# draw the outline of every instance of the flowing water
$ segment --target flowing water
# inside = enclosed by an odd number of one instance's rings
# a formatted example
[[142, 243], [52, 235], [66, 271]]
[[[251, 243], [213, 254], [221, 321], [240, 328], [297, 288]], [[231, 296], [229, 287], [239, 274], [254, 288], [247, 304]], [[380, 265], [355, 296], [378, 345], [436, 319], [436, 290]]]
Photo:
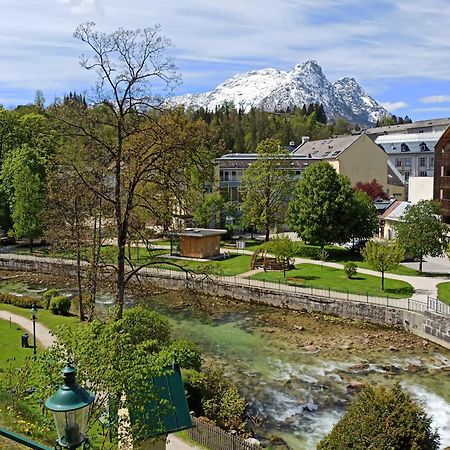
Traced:
[[[174, 328], [174, 335], [195, 341], [209, 360], [222, 367], [227, 375], [234, 381], [249, 402], [248, 412], [257, 424], [255, 430], [258, 437], [280, 436], [295, 450], [313, 450], [321, 438], [328, 433], [339, 418], [354, 395], [349, 385], [359, 382], [391, 384], [398, 381], [420, 402], [433, 419], [433, 425], [439, 428], [442, 449], [450, 445], [450, 369], [449, 353], [434, 346], [429, 351], [418, 345], [416, 349], [405, 349], [400, 346], [394, 351], [368, 346], [364, 355], [341, 352], [306, 351], [292, 340], [280, 338], [278, 334], [273, 334], [255, 318], [271, 314], [271, 308], [255, 306], [241, 308], [232, 303], [230, 307], [211, 314], [211, 308], [207, 311], [197, 310], [182, 302], [175, 303], [172, 296], [161, 295], [151, 299], [151, 307], [169, 316]], [[326, 341], [338, 340], [344, 329], [331, 323], [326, 325]], [[362, 334], [359, 328], [354, 329], [354, 340], [362, 339]], [[2, 287], [0, 282], [0, 290], [15, 291], [10, 282]], [[25, 294], [28, 289], [18, 282], [15, 288]], [[108, 297], [103, 297], [104, 302], [109, 303]], [[324, 333], [323, 327], [316, 332]]]

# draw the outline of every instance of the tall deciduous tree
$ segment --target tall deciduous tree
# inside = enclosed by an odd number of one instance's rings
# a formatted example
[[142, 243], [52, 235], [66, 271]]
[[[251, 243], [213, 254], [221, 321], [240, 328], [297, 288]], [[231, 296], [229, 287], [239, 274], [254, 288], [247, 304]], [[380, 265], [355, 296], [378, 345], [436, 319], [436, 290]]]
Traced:
[[[70, 105], [60, 104], [56, 109], [56, 116], [63, 125], [70, 146], [74, 147], [78, 140], [83, 159], [75, 158], [72, 165], [80, 180], [112, 209], [117, 251], [115, 259], [116, 319], [122, 318], [126, 282], [139, 270], [126, 255], [126, 249], [131, 235], [136, 236], [140, 231], [132, 228], [132, 224], [146, 225], [141, 217], [142, 211], [156, 210], [164, 194], [170, 192], [176, 198], [186, 192], [186, 184], [190, 177], [190, 171], [204, 164], [206, 150], [203, 139], [202, 126], [199, 122], [190, 122], [181, 114], [161, 113], [163, 98], [155, 92], [170, 91], [176, 84], [178, 80], [172, 59], [165, 53], [171, 43], [160, 34], [159, 26], [135, 31], [120, 29], [110, 34], [96, 32], [93, 23], [85, 23], [76, 28], [74, 36], [86, 45], [89, 54], [82, 57], [81, 64], [86, 70], [93, 70], [98, 74], [98, 79], [95, 91], [88, 103], [74, 102]], [[106, 190], [100, 189], [91, 179], [99, 179]]]
[[372, 201], [366, 193], [358, 190], [354, 191], [349, 223], [349, 227], [352, 239], [359, 239], [363, 240], [372, 238], [377, 229], [378, 223], [376, 215], [376, 209]]
[[423, 200], [407, 208], [400, 221], [396, 226], [397, 239], [404, 247], [410, 256], [414, 257], [419, 259], [419, 271], [422, 272], [423, 262], [423, 258], [427, 256], [442, 256], [447, 248], [447, 237], [448, 227], [440, 220], [440, 211], [439, 206], [436, 202], [428, 200]]
[[309, 167], [302, 175], [295, 189], [288, 208], [288, 223], [291, 229], [296, 232], [305, 241], [320, 245], [321, 248], [330, 243], [344, 243], [352, 236], [351, 223], [351, 215], [354, 192], [348, 178], [337, 174], [335, 169], [328, 162], [320, 162]]
[[403, 247], [399, 243], [394, 241], [384, 242], [369, 241], [362, 250], [361, 254], [370, 267], [375, 270], [381, 272], [381, 286], [384, 291], [384, 275], [386, 271], [396, 268], [404, 258], [405, 252]]
[[268, 241], [270, 236], [270, 229], [276, 225], [284, 223], [286, 207], [294, 185], [294, 173], [291, 167], [289, 153], [281, 148], [280, 142], [272, 139], [267, 139], [259, 144], [257, 148], [258, 159], [248, 167], [244, 174], [241, 191], [244, 199], [243, 203], [244, 221], [254, 226], [263, 228], [265, 232], [265, 240]]

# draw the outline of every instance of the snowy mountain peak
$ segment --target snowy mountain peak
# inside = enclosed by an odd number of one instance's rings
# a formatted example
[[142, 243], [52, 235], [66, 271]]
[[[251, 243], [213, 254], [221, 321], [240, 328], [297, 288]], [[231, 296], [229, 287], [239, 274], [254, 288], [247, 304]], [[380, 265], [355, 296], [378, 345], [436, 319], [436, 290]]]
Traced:
[[291, 109], [295, 106], [299, 107], [313, 103], [321, 103], [324, 107], [329, 120], [335, 120], [340, 117], [361, 125], [371, 125], [379, 118], [390, 114], [360, 87], [354, 78], [344, 77], [331, 84], [323, 73], [322, 68], [315, 60], [308, 60], [301, 64], [297, 64], [290, 72], [283, 71], [273, 68], [260, 69], [236, 75], [217, 86], [213, 91], [199, 94], [188, 94], [170, 99], [169, 104], [173, 106], [183, 105], [187, 108], [197, 109], [202, 107], [206, 109], [213, 110], [227, 102], [232, 102], [237, 107], [247, 112], [253, 107], [270, 111], [277, 111]]

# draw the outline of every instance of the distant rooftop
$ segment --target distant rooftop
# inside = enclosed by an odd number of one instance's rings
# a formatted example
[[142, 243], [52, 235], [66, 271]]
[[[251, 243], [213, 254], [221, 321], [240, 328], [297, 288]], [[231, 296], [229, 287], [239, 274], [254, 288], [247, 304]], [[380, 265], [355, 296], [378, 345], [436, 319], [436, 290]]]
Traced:
[[407, 124], [393, 125], [388, 126], [378, 127], [369, 128], [365, 130], [366, 134], [370, 135], [396, 133], [412, 131], [417, 128], [417, 129], [431, 127], [445, 127], [450, 125], [450, 118], [439, 118], [441, 119], [422, 120]]
[[332, 159], [338, 156], [353, 143], [363, 135], [351, 135], [349, 136], [345, 136], [325, 139], [323, 140], [308, 141], [298, 146], [293, 155], [297, 156], [317, 158], [318, 159]]
[[416, 134], [408, 133], [402, 133], [378, 136], [375, 140], [376, 144], [393, 143], [408, 143], [433, 142], [433, 143], [437, 142], [442, 135], [444, 131], [433, 131], [435, 132], [414, 133]]

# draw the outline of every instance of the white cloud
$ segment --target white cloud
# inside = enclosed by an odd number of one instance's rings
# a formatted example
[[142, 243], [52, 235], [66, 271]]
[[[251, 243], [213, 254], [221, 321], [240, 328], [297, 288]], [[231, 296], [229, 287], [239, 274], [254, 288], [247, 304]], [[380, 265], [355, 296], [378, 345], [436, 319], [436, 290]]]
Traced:
[[444, 107], [433, 107], [415, 108], [411, 109], [412, 112], [423, 113], [445, 112], [450, 112], [450, 106], [448, 107], [442, 106]]
[[429, 96], [421, 98], [420, 101], [423, 103], [445, 103], [450, 102], [450, 95], [436, 95], [432, 96]]
[[[185, 87], [203, 85], [205, 91], [212, 88], [232, 73], [264, 67], [274, 67], [285, 70], [309, 58], [316, 59], [322, 66], [326, 75], [332, 80], [342, 76], [353, 76], [364, 86], [371, 86], [371, 91], [387, 85], [392, 78], [426, 78], [450, 81], [450, 10], [447, 0], [410, 0], [404, 3], [393, 0], [276, 0], [188, 0], [41, 0], [37, 3], [26, 0], [3, 0], [0, 22], [0, 65], [2, 72], [0, 83], [0, 97], [4, 88], [66, 90], [89, 85], [91, 78], [78, 65], [78, 57], [85, 49], [80, 43], [72, 39], [72, 33], [80, 22], [95, 21], [99, 30], [111, 31], [119, 27], [135, 29], [160, 23], [164, 34], [174, 42], [177, 62], [184, 70]], [[196, 78], [191, 71], [202, 74]]]
[[395, 102], [381, 102], [380, 104], [387, 110], [392, 113], [400, 109], [404, 109], [408, 107], [408, 105], [406, 102], [402, 101], [397, 101]]

